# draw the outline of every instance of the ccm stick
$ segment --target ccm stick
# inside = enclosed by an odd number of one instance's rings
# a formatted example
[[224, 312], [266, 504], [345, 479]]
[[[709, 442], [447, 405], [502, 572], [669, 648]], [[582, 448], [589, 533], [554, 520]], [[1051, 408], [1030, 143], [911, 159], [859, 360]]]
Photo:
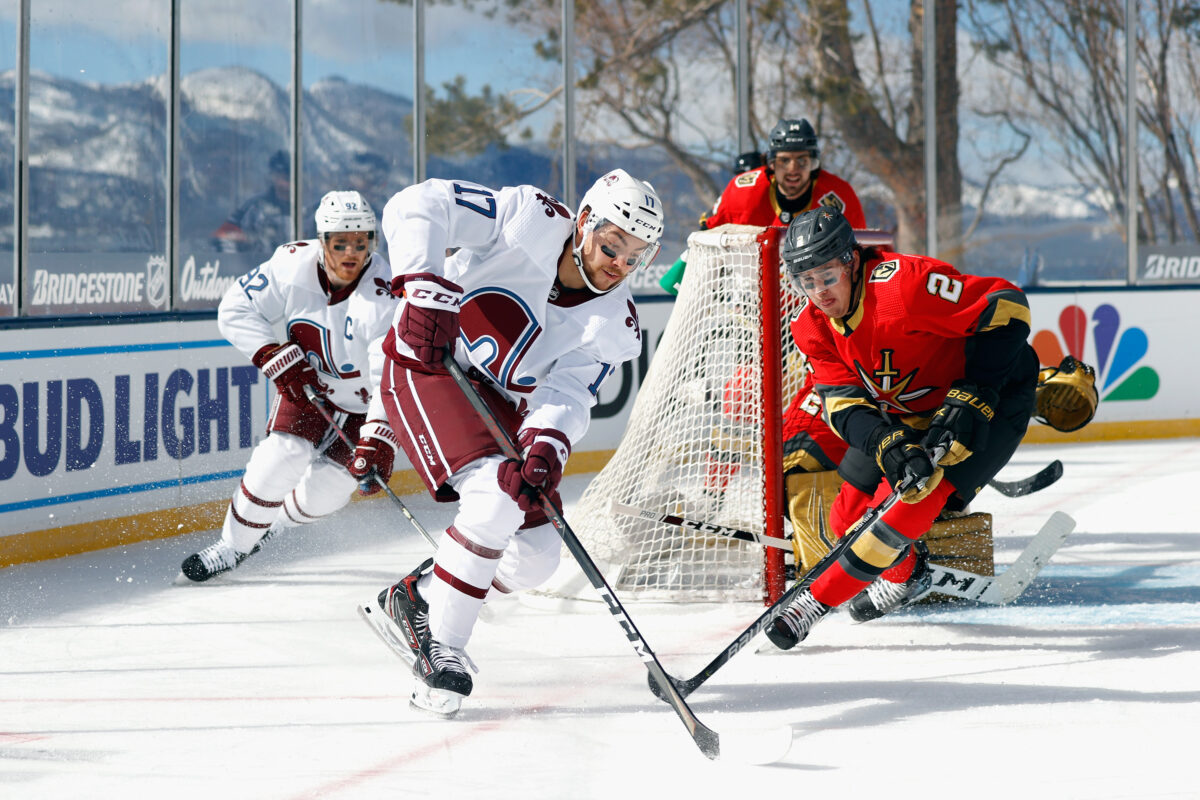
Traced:
[[[432, 536], [411, 513], [405, 505], [378, 473], [372, 470], [370, 477], [380, 486], [412, 525], [436, 551], [437, 547], [436, 541]], [[318, 410], [321, 415], [333, 429], [352, 454], [356, 448], [355, 443], [351, 442], [347, 435], [335, 421], [326, 406], [322, 397], [310, 386], [305, 386], [304, 391], [310, 401]]]
[[[929, 562], [928, 566], [932, 574], [930, 586], [925, 593], [937, 593], [994, 605], [1005, 605], [1016, 599], [1036, 576], [1041, 568], [1058, 549], [1074, 527], [1074, 520], [1062, 512], [1056, 512], [1033, 538], [1029, 544], [1003, 574], [994, 578]], [[700, 534], [730, 538], [785, 550], [792, 551], [792, 539], [764, 535], [707, 522], [703, 522], [611, 501], [610, 510], [615, 513], [684, 528]]]
[[[565, 520], [560, 510], [539, 490], [537, 496], [540, 506], [587, 577], [620, 625], [636, 653], [648, 671], [651, 683], [667, 687], [665, 692], [655, 692], [672, 707], [703, 754], [713, 760], [733, 754], [762, 763], [776, 761], [784, 757], [791, 745], [792, 733], [791, 728], [782, 728], [770, 740], [756, 734], [751, 742], [737, 743], [724, 738], [700, 721], [670, 680], [669, 676], [594, 562]], [[444, 359], [445, 366], [498, 444], [505, 458], [520, 459], [520, 453], [511, 438], [449, 352]]]

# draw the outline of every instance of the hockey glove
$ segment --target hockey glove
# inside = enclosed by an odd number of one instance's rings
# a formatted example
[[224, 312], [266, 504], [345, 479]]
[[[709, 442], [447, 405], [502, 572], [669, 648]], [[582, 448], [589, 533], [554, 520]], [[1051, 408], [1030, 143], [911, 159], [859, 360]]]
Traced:
[[538, 489], [548, 496], [554, 492], [561, 480], [565, 464], [570, 452], [570, 445], [565, 435], [554, 429], [523, 429], [518, 436], [518, 444], [523, 450], [523, 459], [508, 459], [499, 466], [498, 483], [505, 492], [518, 503], [520, 509], [527, 512], [538, 506]]
[[296, 405], [302, 407], [309, 404], [309, 400], [305, 393], [305, 388], [310, 386], [319, 393], [323, 393], [325, 387], [297, 344], [289, 343], [270, 345], [262, 347], [252, 358], [253, 363], [269, 378], [274, 381], [278, 391], [286, 396]]
[[417, 273], [395, 277], [392, 282], [392, 292], [399, 296], [402, 286], [406, 301], [396, 327], [396, 335], [413, 350], [416, 358], [424, 364], [440, 364], [444, 353], [452, 353], [459, 333], [459, 316], [462, 288], [456, 284], [432, 273]]
[[[360, 427], [360, 436], [348, 470], [359, 482], [358, 492], [363, 495], [371, 495], [377, 493], [390, 479], [393, 469], [394, 459], [398, 444], [394, 433], [389, 424], [380, 420], [371, 420]], [[377, 475], [380, 480], [373, 479]]]
[[942, 443], [947, 446], [946, 454], [938, 461], [941, 466], [950, 466], [965, 460], [974, 453], [982, 450], [987, 446], [989, 428], [997, 407], [998, 395], [995, 390], [977, 385], [969, 381], [961, 380], [953, 383], [942, 404], [933, 417], [923, 441], [925, 447], [931, 449]]
[[896, 488], [912, 475], [913, 481], [901, 495], [901, 500], [906, 503], [915, 503], [925, 498], [935, 489], [942, 479], [943, 471], [932, 463], [929, 455], [921, 444], [918, 433], [908, 426], [902, 425], [889, 426], [881, 425], [871, 434], [869, 445], [877, 463], [892, 487]]

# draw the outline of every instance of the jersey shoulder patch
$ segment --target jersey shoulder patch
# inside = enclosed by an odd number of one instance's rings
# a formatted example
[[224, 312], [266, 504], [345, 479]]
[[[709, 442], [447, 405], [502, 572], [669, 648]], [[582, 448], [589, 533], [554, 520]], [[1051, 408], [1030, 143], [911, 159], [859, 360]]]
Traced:
[[890, 280], [899, 272], [900, 262], [898, 259], [894, 259], [882, 262], [874, 267], [869, 278], [869, 283], [882, 283]]
[[744, 188], [754, 186], [758, 181], [760, 176], [765, 174], [762, 169], [758, 169], [740, 174], [734, 179], [734, 184], [739, 188]]
[[818, 204], [823, 207], [835, 209], [840, 212], [844, 212], [846, 204], [839, 195], [832, 191], [825, 193], [819, 200]]

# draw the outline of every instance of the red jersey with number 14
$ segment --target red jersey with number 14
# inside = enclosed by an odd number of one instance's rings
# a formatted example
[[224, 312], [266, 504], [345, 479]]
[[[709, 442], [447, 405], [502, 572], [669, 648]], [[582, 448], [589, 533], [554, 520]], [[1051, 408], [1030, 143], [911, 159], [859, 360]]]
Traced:
[[849, 318], [831, 319], [811, 303], [806, 303], [791, 324], [794, 340], [808, 357], [825, 402], [827, 419], [840, 435], [844, 430], [838, 423], [838, 415], [865, 404], [899, 416], [928, 415], [940, 406], [952, 382], [964, 377], [967, 341], [974, 335], [1018, 321], [1030, 324], [1029, 306], [1024, 295], [1014, 284], [1000, 278], [963, 274], [947, 263], [921, 256], [883, 252], [863, 265], [862, 299]]

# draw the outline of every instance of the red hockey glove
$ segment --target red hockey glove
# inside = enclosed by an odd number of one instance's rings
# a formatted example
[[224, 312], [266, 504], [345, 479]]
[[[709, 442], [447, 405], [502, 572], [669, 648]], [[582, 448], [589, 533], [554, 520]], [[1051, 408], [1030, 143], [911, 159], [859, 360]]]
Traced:
[[915, 503], [927, 496], [936, 488], [943, 476], [943, 471], [932, 463], [929, 455], [921, 445], [917, 432], [906, 425], [879, 425], [871, 435], [869, 442], [870, 451], [892, 487], [897, 487], [911, 474], [916, 480], [900, 497], [904, 503]]
[[969, 381], [961, 380], [953, 383], [942, 404], [933, 417], [923, 441], [925, 447], [931, 449], [941, 443], [946, 445], [948, 449], [938, 463], [943, 466], [950, 466], [965, 460], [975, 452], [983, 450], [987, 445], [989, 427], [997, 407], [998, 395], [994, 389], [979, 386]]
[[323, 393], [324, 387], [315, 371], [296, 344], [290, 342], [282, 344], [268, 345], [260, 349], [251, 360], [268, 378], [274, 381], [278, 391], [286, 396], [295, 404], [302, 407], [310, 403], [304, 391], [309, 385], [319, 393]]
[[398, 444], [394, 432], [386, 422], [379, 420], [370, 420], [360, 428], [360, 436], [352, 459], [348, 469], [351, 475], [359, 481], [359, 493], [363, 495], [375, 494], [382, 489], [380, 481], [375, 480], [373, 475], [377, 475], [386, 484], [392, 475], [394, 459]]
[[556, 429], [523, 429], [518, 436], [518, 445], [524, 449], [522, 460], [510, 459], [499, 465], [498, 482], [502, 489], [517, 502], [520, 509], [527, 512], [537, 507], [538, 489], [548, 496], [555, 491], [561, 480], [565, 464], [570, 452], [570, 445], [565, 435]]
[[440, 364], [444, 353], [452, 353], [459, 333], [459, 316], [462, 288], [456, 284], [432, 273], [417, 273], [395, 277], [392, 282], [392, 293], [399, 295], [402, 286], [406, 300], [396, 330], [396, 335], [413, 350], [417, 359], [426, 364]]

